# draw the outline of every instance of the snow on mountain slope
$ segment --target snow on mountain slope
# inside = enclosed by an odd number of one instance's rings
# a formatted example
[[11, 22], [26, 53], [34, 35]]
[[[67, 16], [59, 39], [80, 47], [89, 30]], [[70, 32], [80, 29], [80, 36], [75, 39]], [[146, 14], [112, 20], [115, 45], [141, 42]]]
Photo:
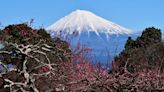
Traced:
[[47, 28], [48, 32], [53, 36], [55, 34], [61, 34], [59, 33], [64, 32], [64, 34], [71, 34], [76, 33], [81, 34], [83, 32], [88, 32], [88, 34], [91, 32], [95, 32], [99, 37], [99, 33], [105, 33], [106, 35], [107, 36], [113, 34], [129, 34], [130, 32], [129, 30], [114, 23], [109, 21], [94, 14], [88, 11], [82, 10], [77, 10], [75, 11], [74, 11], [70, 14], [62, 18], [58, 21]]

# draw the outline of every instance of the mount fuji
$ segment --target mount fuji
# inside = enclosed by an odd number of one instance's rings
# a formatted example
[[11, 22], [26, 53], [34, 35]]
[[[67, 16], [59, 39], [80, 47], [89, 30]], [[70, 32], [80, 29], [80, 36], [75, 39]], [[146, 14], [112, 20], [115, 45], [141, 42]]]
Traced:
[[91, 12], [83, 10], [78, 10], [74, 11], [68, 15], [58, 20], [58, 21], [51, 25], [46, 29], [48, 33], [50, 33], [52, 37], [54, 37], [59, 36], [64, 38], [62, 39], [68, 40], [68, 38], [71, 44], [71, 47], [76, 47], [79, 42], [82, 45], [84, 45], [92, 49], [92, 52], [91, 52], [94, 57], [93, 63], [94, 62], [99, 62], [104, 64], [109, 63], [114, 57], [115, 56], [119, 54], [124, 48], [125, 43], [128, 37], [132, 33], [131, 30], [125, 28], [119, 25], [100, 17]]

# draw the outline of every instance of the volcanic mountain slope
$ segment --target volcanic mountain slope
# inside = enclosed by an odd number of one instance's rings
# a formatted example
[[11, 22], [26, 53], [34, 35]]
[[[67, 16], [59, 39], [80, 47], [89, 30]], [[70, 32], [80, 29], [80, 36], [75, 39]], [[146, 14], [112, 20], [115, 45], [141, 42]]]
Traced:
[[[79, 43], [88, 47], [92, 49], [92, 54], [96, 59], [96, 61], [109, 61], [109, 57], [110, 59], [110, 60], [116, 55], [123, 50], [125, 42], [126, 42], [127, 38], [131, 32], [130, 30], [123, 27], [119, 25], [100, 17], [88, 11], [82, 10], [77, 10], [75, 11], [74, 11], [70, 14], [62, 18], [47, 28], [48, 33], [50, 33], [52, 37], [58, 36], [62, 36], [63, 38], [67, 38], [71, 41], [71, 45], [72, 47], [76, 47], [78, 43]], [[73, 35], [76, 34], [75, 36]]]

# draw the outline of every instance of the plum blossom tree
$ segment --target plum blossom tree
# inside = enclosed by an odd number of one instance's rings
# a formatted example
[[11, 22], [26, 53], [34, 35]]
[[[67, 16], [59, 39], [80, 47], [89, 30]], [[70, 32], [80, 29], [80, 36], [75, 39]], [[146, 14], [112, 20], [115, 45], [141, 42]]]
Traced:
[[11, 25], [5, 28], [1, 33], [1, 40], [2, 42], [5, 47], [4, 48], [0, 50], [0, 55], [2, 58], [0, 63], [3, 70], [1, 73], [2, 79], [2, 83], [1, 87], [5, 88], [6, 90], [10, 90], [11, 92], [20, 91], [24, 92], [25, 91], [31, 91], [38, 92], [41, 90], [37, 88], [37, 80], [41, 77], [47, 76], [52, 74], [53, 75], [54, 75], [58, 64], [60, 62], [66, 61], [70, 61], [70, 58], [71, 54], [69, 48], [65, 48], [65, 49], [57, 47], [55, 44], [58, 44], [54, 40], [50, 38], [46, 32], [43, 31], [46, 31], [42, 29], [38, 30], [34, 30], [26, 25], [27, 24], [20, 24], [16, 25]]

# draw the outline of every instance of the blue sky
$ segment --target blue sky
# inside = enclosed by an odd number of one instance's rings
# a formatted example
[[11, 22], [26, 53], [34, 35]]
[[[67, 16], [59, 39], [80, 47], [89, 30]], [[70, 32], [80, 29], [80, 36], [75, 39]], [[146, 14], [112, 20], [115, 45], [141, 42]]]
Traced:
[[42, 26], [46, 28], [47, 27], [62, 17], [77, 9], [88, 10], [104, 18], [114, 22], [121, 25], [125, 27], [136, 31], [137, 30], [142, 30], [147, 27], [152, 26], [158, 27], [159, 28], [163, 30], [164, 28], [164, 0], [1, 0], [0, 3], [1, 8], [0, 9], [0, 23], [4, 26], [15, 23], [19, 23], [29, 21], [33, 18], [35, 21], [33, 25], [35, 26], [33, 27], [38, 27]]

